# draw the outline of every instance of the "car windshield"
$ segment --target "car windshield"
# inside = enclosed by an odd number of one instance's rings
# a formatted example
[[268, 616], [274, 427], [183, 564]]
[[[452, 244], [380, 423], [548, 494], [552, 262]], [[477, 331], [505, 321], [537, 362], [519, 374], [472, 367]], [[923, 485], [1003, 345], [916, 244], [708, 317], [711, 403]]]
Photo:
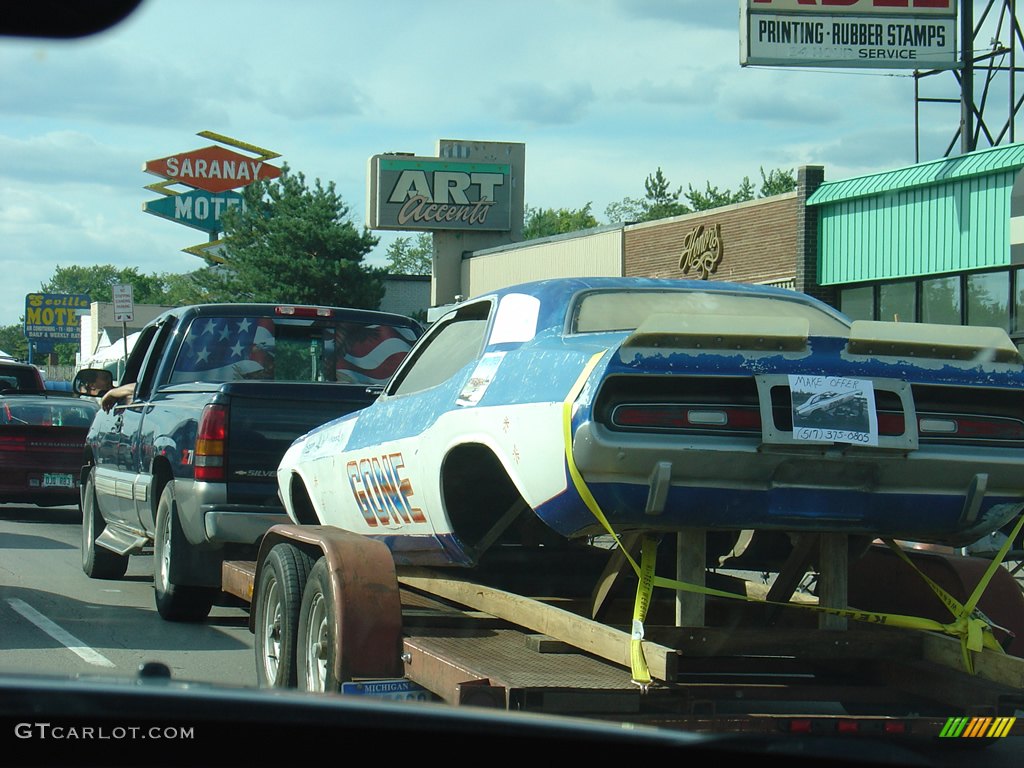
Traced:
[[[1024, 143], [1014, 125], [1024, 106], [1024, 0], [9, 0], [0, 22], [0, 765], [201, 765], [212, 762], [395, 761], [612, 758], [611, 744], [668, 741], [655, 760], [692, 761], [685, 738], [727, 740], [719, 761], [826, 766], [860, 758], [958, 768], [1024, 763], [1024, 396], [1024, 226]], [[102, 370], [103, 386], [68, 391], [78, 371]], [[552, 736], [541, 744], [517, 740], [529, 723]]]
[[24, 400], [6, 398], [0, 400], [0, 425], [28, 425], [62, 427], [89, 427], [98, 408], [95, 404], [87, 401], [50, 399], [45, 401], [40, 399]]

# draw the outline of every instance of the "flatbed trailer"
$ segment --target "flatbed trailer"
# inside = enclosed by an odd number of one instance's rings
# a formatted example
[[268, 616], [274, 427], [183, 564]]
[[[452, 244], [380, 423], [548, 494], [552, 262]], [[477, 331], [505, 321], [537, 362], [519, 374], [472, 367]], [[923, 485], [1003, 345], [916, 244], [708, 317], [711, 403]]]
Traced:
[[828, 628], [818, 611], [778, 610], [760, 601], [706, 600], [706, 626], [681, 626], [666, 603], [651, 604], [640, 643], [651, 680], [638, 685], [630, 674], [635, 626], [630, 621], [631, 601], [608, 599], [596, 620], [593, 596], [548, 596], [507, 589], [467, 571], [396, 566], [386, 546], [351, 533], [314, 526], [276, 526], [262, 543], [260, 560], [224, 563], [224, 590], [253, 604], [250, 616], [261, 683], [318, 690], [317, 677], [327, 690], [392, 698], [440, 700], [449, 704], [584, 717], [708, 733], [864, 735], [899, 739], [962, 736], [992, 739], [1014, 731], [1018, 710], [1024, 710], [1024, 658], [988, 648], [965, 655], [959, 638], [868, 623]]

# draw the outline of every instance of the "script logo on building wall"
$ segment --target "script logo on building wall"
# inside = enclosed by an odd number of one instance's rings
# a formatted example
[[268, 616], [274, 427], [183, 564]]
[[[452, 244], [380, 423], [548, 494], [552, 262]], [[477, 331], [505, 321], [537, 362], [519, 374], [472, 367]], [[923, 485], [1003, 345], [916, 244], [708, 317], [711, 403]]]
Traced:
[[512, 194], [511, 169], [509, 164], [463, 162], [444, 159], [407, 156], [376, 155], [370, 159], [370, 173], [375, 182], [371, 187], [373, 196], [368, 207], [370, 228], [376, 229], [412, 230], [419, 231], [442, 230], [507, 231], [511, 228], [511, 202]]
[[695, 227], [684, 236], [682, 249], [679, 261], [679, 267], [685, 275], [693, 269], [699, 279], [706, 280], [716, 271], [723, 255], [723, 248], [719, 223], [710, 226], [700, 225]]

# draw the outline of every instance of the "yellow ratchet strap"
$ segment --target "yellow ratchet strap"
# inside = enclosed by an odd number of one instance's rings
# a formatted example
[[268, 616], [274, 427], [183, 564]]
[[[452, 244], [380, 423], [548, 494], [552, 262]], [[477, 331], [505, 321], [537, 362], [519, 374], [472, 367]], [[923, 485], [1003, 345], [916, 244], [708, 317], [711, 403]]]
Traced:
[[954, 621], [944, 626], [944, 631], [960, 638], [963, 658], [966, 669], [973, 674], [973, 659], [970, 653], [980, 651], [985, 648], [1004, 654], [1004, 650], [992, 632], [994, 623], [976, 607], [996, 571], [1001, 565], [1010, 547], [1024, 525], [1024, 516], [1021, 516], [1010, 535], [992, 560], [965, 604], [961, 603], [920, 570], [904, 551], [893, 541], [885, 540], [886, 545], [892, 550], [923, 579], [953, 616]]
[[925, 579], [954, 616], [954, 622], [945, 624], [926, 618], [851, 609], [838, 609], [800, 603], [767, 601], [657, 576], [654, 572], [657, 540], [647, 534], [643, 537], [640, 564], [621, 545], [621, 539], [611, 526], [575, 464], [572, 452], [572, 423], [573, 407], [594, 368], [606, 352], [599, 352], [590, 358], [563, 402], [563, 434], [567, 469], [576, 490], [587, 507], [620, 548], [639, 580], [634, 607], [630, 654], [632, 680], [646, 690], [652, 681], [643, 653], [644, 622], [654, 586], [722, 598], [807, 610], [843, 617], [852, 620], [910, 629], [940, 632], [960, 638], [966, 670], [973, 673], [974, 667], [970, 652], [988, 648], [1002, 652], [1002, 648], [992, 633], [992, 623], [976, 610], [977, 602], [1024, 524], [1023, 515], [966, 603], [962, 605], [921, 572], [895, 544], [886, 542]]

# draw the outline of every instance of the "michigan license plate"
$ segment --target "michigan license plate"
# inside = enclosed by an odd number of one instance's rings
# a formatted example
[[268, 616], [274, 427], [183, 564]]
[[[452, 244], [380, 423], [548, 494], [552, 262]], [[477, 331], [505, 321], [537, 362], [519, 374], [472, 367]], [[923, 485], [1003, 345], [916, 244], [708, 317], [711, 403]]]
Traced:
[[54, 487], [65, 488], [74, 488], [74, 478], [72, 474], [58, 473], [44, 473], [42, 486], [45, 488], [50, 488]]
[[416, 683], [402, 679], [387, 680], [356, 682], [343, 682], [342, 687], [342, 694], [369, 696], [390, 700], [407, 701], [431, 701], [431, 695], [429, 691]]

